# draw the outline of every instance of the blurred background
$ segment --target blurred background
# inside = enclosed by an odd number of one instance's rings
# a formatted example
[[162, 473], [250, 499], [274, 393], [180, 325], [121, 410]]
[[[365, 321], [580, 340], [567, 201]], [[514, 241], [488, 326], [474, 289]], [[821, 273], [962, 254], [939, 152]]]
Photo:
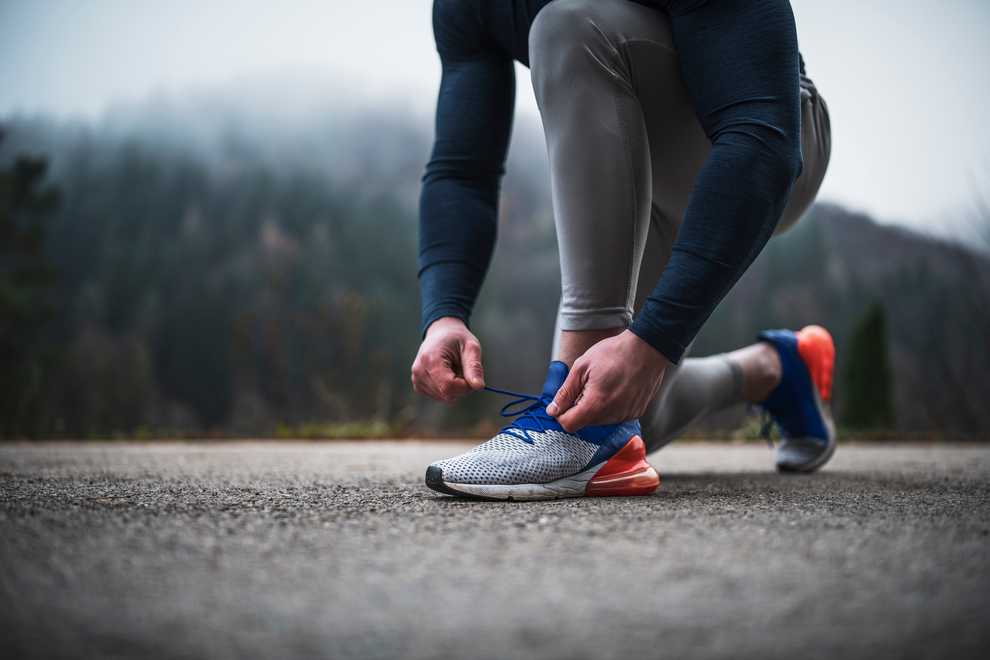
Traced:
[[[430, 150], [439, 65], [432, 42], [429, 0], [251, 2], [247, 1], [0, 0], [0, 435], [7, 438], [231, 436], [339, 437], [485, 434], [499, 425], [499, 401], [479, 393], [453, 408], [431, 404], [411, 394], [408, 372], [419, 341], [416, 237], [418, 182]], [[878, 438], [987, 439], [990, 423], [990, 136], [987, 126], [990, 5], [980, 0], [877, 2], [794, 0], [802, 52], [832, 114], [833, 159], [819, 202], [793, 231], [773, 241], [717, 311], [694, 346], [698, 356], [747, 344], [761, 328], [823, 323], [839, 343], [835, 407], [846, 433]], [[525, 68], [517, 70], [517, 116], [502, 197], [499, 246], [472, 325], [484, 344], [488, 383], [530, 392], [539, 388], [549, 352], [559, 277], [542, 129]], [[696, 433], [748, 435], [752, 428], [741, 409], [710, 421]]]

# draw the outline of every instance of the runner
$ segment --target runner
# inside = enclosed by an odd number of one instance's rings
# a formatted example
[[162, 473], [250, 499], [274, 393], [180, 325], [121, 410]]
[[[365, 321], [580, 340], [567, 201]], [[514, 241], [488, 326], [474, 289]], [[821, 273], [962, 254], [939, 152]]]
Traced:
[[717, 357], [683, 358], [699, 329], [770, 238], [793, 224], [812, 203], [824, 176], [831, 148], [828, 112], [799, 55], [793, 15], [788, 0], [661, 1], [597, 0], [512, 1], [434, 0], [434, 32], [443, 70], [437, 109], [436, 140], [421, 194], [420, 266], [423, 342], [411, 369], [415, 391], [445, 402], [485, 387], [480, 344], [466, 326], [494, 247], [499, 187], [510, 134], [514, 101], [514, 59], [529, 66], [546, 134], [563, 285], [553, 355], [542, 393], [532, 396], [494, 390], [517, 398], [502, 411], [515, 419], [493, 438], [467, 453], [429, 466], [426, 485], [445, 493], [502, 499], [541, 499], [567, 496], [652, 493], [660, 480], [645, 458], [698, 418], [742, 401], [761, 404], [783, 433], [774, 460], [781, 471], [813, 471], [825, 463], [835, 450], [835, 435], [828, 410], [834, 354], [831, 336], [821, 327], [763, 332], [753, 345]]

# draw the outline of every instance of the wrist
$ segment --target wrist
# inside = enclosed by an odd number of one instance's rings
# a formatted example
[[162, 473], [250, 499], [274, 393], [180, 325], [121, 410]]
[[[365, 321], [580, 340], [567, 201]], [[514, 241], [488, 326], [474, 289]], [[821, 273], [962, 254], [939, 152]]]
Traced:
[[637, 359], [659, 371], [664, 370], [673, 363], [662, 353], [638, 335], [627, 328], [622, 334], [624, 339], [631, 347]]
[[679, 343], [670, 339], [667, 335], [657, 331], [641, 316], [628, 327], [627, 331], [636, 336], [642, 342], [649, 346], [662, 356], [671, 365], [677, 365], [682, 358], [686, 348]]
[[424, 337], [428, 337], [431, 332], [436, 332], [451, 329], [455, 329], [468, 328], [463, 319], [452, 316], [444, 316], [436, 319], [427, 326]]

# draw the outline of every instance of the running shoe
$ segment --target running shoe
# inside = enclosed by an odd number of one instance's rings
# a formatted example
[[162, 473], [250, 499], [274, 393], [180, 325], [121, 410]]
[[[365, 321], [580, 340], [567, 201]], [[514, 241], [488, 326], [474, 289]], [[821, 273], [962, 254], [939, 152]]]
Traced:
[[760, 333], [758, 339], [769, 343], [777, 350], [782, 366], [782, 380], [761, 405], [779, 429], [782, 439], [775, 450], [775, 463], [780, 472], [811, 472], [823, 466], [833, 455], [836, 445], [836, 434], [830, 410], [831, 393], [835, 353], [832, 337], [825, 328], [812, 324], [795, 333], [790, 330], [768, 330]]
[[534, 396], [486, 387], [489, 391], [518, 398], [503, 407], [501, 415], [515, 419], [491, 439], [465, 453], [430, 465], [426, 473], [426, 485], [433, 490], [450, 495], [499, 500], [539, 500], [586, 496], [626, 496], [651, 494], [658, 488], [660, 480], [657, 472], [647, 461], [638, 419], [618, 424], [586, 427], [574, 433], [566, 431], [545, 411], [568, 374], [567, 364], [554, 360], [550, 365], [541, 395]]

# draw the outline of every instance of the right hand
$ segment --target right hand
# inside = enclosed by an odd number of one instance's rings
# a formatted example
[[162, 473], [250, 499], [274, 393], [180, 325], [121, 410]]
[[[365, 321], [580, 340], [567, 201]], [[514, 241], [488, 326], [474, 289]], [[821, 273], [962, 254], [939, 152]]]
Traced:
[[461, 320], [453, 317], [443, 317], [431, 323], [411, 368], [411, 378], [414, 391], [449, 404], [465, 394], [484, 388], [484, 380], [480, 343]]

